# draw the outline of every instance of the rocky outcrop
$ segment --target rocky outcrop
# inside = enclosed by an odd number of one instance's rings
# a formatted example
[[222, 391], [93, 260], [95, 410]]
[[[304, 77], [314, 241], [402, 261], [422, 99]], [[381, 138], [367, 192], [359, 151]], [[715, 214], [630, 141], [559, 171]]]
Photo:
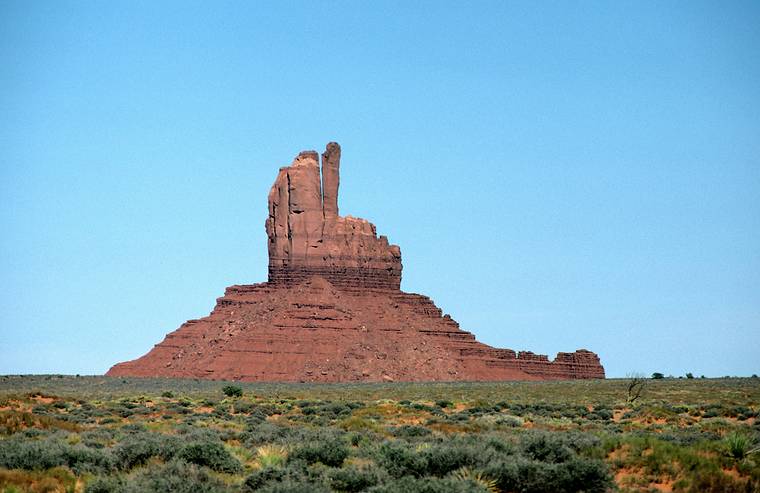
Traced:
[[337, 202], [341, 151], [338, 143], [330, 143], [322, 157], [321, 179], [317, 152], [311, 151], [300, 153], [290, 166], [281, 169], [269, 193], [269, 215], [266, 221], [269, 250], [269, 283], [292, 285], [313, 276], [320, 276], [337, 286], [356, 288], [374, 288], [399, 289], [401, 280], [401, 258], [399, 246], [389, 244], [386, 236], [377, 237], [375, 226], [364, 219], [339, 216]]
[[322, 155], [322, 176], [323, 198], [323, 211], [325, 219], [335, 218], [339, 215], [338, 208], [338, 200], [339, 183], [340, 177], [339, 173], [341, 150], [339, 144], [332, 142], [327, 144], [326, 150]]
[[317, 152], [301, 152], [290, 166], [281, 168], [269, 194], [269, 214], [266, 221], [269, 253], [269, 279], [267, 283], [229, 287], [208, 317], [186, 322], [142, 358], [113, 366], [107, 375], [158, 376], [263, 381], [343, 382], [348, 381], [427, 381], [520, 380], [605, 378], [598, 356], [586, 350], [558, 354], [553, 361], [543, 355], [490, 347], [477, 341], [472, 333], [461, 330], [457, 322], [440, 310], [427, 296], [401, 292], [401, 249], [377, 234], [375, 226], [366, 220], [338, 215], [338, 197], [341, 147], [331, 142], [322, 156], [321, 171]]

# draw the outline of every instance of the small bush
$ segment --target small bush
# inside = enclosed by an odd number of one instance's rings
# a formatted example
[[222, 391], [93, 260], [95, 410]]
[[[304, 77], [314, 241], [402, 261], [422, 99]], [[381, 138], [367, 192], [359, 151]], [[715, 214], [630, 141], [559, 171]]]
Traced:
[[113, 449], [113, 454], [115, 458], [117, 467], [123, 470], [129, 470], [135, 467], [147, 463], [150, 458], [157, 457], [167, 460], [175, 456], [181, 447], [181, 443], [177, 437], [158, 433], [141, 432], [136, 434], [128, 436], [116, 445]]
[[326, 440], [318, 440], [308, 444], [296, 448], [290, 455], [289, 459], [298, 460], [302, 460], [309, 464], [320, 463], [334, 467], [340, 467], [348, 456], [348, 450], [346, 446], [343, 442], [337, 439], [328, 439]]
[[326, 486], [320, 483], [306, 480], [296, 480], [288, 479], [282, 482], [275, 482], [269, 484], [260, 490], [263, 493], [329, 493], [330, 489]]
[[237, 398], [242, 397], [243, 391], [241, 387], [232, 385], [228, 385], [222, 388], [222, 392], [228, 397], [233, 397]]
[[88, 483], [84, 489], [84, 493], [119, 493], [124, 488], [124, 481], [119, 477], [105, 476], [103, 477], [98, 477]]
[[400, 478], [406, 476], [422, 476], [426, 471], [428, 461], [408, 446], [401, 443], [391, 442], [387, 442], [382, 445], [379, 451], [378, 464], [387, 470], [390, 475], [395, 478]]
[[506, 415], [502, 415], [497, 417], [495, 421], [496, 424], [508, 427], [517, 428], [522, 427], [524, 423], [523, 419], [517, 416]]
[[207, 471], [194, 465], [181, 461], [175, 460], [165, 464], [150, 466], [138, 474], [121, 488], [116, 490], [120, 493], [168, 492], [175, 493], [226, 493], [230, 491], [223, 482], [209, 475]]
[[392, 428], [389, 430], [394, 436], [399, 437], [420, 437], [429, 435], [432, 433], [431, 430], [423, 426], [415, 425], [404, 425], [398, 427]]
[[222, 443], [218, 442], [198, 442], [186, 446], [179, 452], [178, 457], [190, 463], [207, 467], [218, 472], [234, 473], [242, 471], [241, 463], [229, 453]]
[[397, 493], [401, 492], [408, 493], [482, 493], [487, 491], [482, 485], [470, 480], [464, 480], [453, 478], [423, 478], [405, 477], [380, 486], [377, 486], [367, 491], [374, 493]]
[[327, 420], [331, 420], [350, 415], [354, 407], [349, 404], [328, 402], [321, 404], [313, 404], [311, 403], [301, 406], [301, 411], [304, 416], [318, 416]]
[[522, 443], [522, 451], [524, 455], [536, 461], [554, 463], [560, 463], [569, 460], [573, 455], [572, 451], [567, 447], [562, 439], [546, 433], [541, 433], [527, 436]]
[[502, 491], [521, 491], [535, 493], [554, 493], [558, 492], [571, 493], [604, 493], [614, 486], [606, 467], [602, 462], [575, 458], [561, 464], [532, 461], [521, 457], [508, 462], [492, 463], [483, 469], [485, 474], [496, 481], [498, 488]]
[[257, 491], [269, 483], [276, 481], [280, 481], [284, 478], [286, 473], [283, 469], [279, 468], [264, 467], [256, 470], [246, 478], [243, 484], [243, 491]]
[[329, 475], [331, 487], [336, 490], [344, 492], [359, 492], [381, 483], [382, 473], [375, 468], [367, 468], [347, 467], [345, 468], [332, 470]]
[[281, 443], [291, 441], [299, 441], [299, 430], [293, 427], [273, 423], [256, 421], [258, 422], [248, 424], [248, 430], [244, 433], [242, 438], [247, 446], [251, 448], [264, 444], [271, 443]]
[[255, 404], [245, 401], [236, 401], [233, 407], [236, 414], [248, 414], [256, 408]]
[[192, 410], [188, 408], [188, 406], [178, 402], [179, 403], [172, 403], [166, 406], [166, 410], [169, 411], [184, 415], [191, 414]]
[[51, 437], [46, 439], [38, 440], [25, 440], [14, 438], [0, 441], [0, 467], [8, 469], [43, 470], [59, 466], [66, 466], [76, 473], [88, 472], [97, 473], [112, 469], [112, 463], [110, 455], [101, 450], [93, 449], [80, 445], [71, 445], [60, 439]]
[[460, 444], [454, 444], [452, 445], [440, 445], [431, 447], [423, 451], [423, 455], [427, 461], [426, 471], [426, 475], [443, 476], [462, 467], [475, 465], [476, 459], [472, 449]]

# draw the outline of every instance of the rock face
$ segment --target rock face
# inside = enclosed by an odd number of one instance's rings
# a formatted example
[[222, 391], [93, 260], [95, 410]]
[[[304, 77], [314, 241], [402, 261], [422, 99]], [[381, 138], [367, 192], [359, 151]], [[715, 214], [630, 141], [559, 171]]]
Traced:
[[451, 381], [604, 378], [604, 370], [596, 354], [583, 349], [570, 353], [558, 353], [553, 362], [543, 355], [490, 347], [477, 341], [427, 297], [401, 291], [401, 256], [399, 247], [376, 235], [376, 226], [362, 219], [338, 215], [338, 197], [341, 150], [337, 143], [330, 143], [322, 156], [321, 174], [318, 155], [315, 151], [301, 152], [290, 166], [281, 168], [268, 196], [269, 212], [266, 222], [269, 256], [269, 280], [265, 283], [229, 287], [208, 317], [187, 322], [141, 358], [112, 366], [107, 375], [184, 377], [252, 381], [338, 382], [355, 381]]
[[321, 180], [317, 153], [312, 151], [300, 153], [291, 166], [281, 168], [269, 195], [269, 215], [266, 221], [269, 251], [269, 283], [291, 286], [313, 276], [320, 276], [336, 286], [350, 288], [374, 288], [399, 289], [401, 280], [401, 256], [399, 246], [389, 245], [386, 236], [377, 237], [375, 226], [366, 220], [338, 215], [337, 198], [339, 183], [340, 148], [337, 143], [330, 143], [322, 157], [322, 176]]

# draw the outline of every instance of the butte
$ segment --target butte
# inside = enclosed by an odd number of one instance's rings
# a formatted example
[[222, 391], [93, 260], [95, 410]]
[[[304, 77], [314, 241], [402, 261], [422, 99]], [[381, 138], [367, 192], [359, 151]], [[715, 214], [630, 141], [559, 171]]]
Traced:
[[377, 236], [375, 226], [366, 220], [338, 214], [338, 197], [341, 148], [330, 142], [321, 157], [314, 151], [301, 152], [290, 166], [281, 168], [269, 193], [266, 226], [269, 256], [268, 283], [229, 286], [208, 317], [186, 322], [139, 359], [114, 365], [106, 374], [113, 376], [171, 377], [251, 381], [315, 382], [551, 380], [605, 378], [604, 370], [597, 355], [590, 351], [560, 352], [552, 362], [545, 355], [495, 348], [479, 342], [472, 333], [461, 330], [457, 322], [440, 310], [429, 297], [400, 291], [402, 267], [400, 247], [390, 244], [385, 236]]

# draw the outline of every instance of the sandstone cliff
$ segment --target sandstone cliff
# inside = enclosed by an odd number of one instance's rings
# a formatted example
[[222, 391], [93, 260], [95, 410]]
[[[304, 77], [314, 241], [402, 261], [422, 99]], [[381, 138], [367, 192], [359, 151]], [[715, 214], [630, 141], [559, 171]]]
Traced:
[[322, 157], [322, 171], [321, 180], [317, 152], [301, 152], [289, 167], [281, 168], [269, 195], [269, 215], [266, 221], [269, 251], [269, 283], [292, 285], [313, 276], [320, 276], [337, 286], [357, 288], [376, 288], [399, 289], [401, 280], [401, 258], [399, 246], [389, 244], [386, 236], [377, 237], [375, 226], [366, 220], [338, 215], [337, 198], [339, 183], [340, 149], [337, 143], [330, 143]]
[[394, 381], [517, 380], [605, 378], [598, 356], [586, 350], [558, 354], [553, 362], [543, 355], [490, 347], [477, 341], [425, 296], [401, 292], [401, 252], [364, 219], [339, 216], [340, 146], [331, 142], [322, 156], [321, 174], [318, 155], [315, 151], [301, 152], [290, 166], [281, 168], [269, 194], [266, 224], [269, 255], [269, 279], [267, 283], [229, 287], [208, 318], [186, 322], [142, 358], [113, 366], [107, 375], [187, 377], [252, 381]]

